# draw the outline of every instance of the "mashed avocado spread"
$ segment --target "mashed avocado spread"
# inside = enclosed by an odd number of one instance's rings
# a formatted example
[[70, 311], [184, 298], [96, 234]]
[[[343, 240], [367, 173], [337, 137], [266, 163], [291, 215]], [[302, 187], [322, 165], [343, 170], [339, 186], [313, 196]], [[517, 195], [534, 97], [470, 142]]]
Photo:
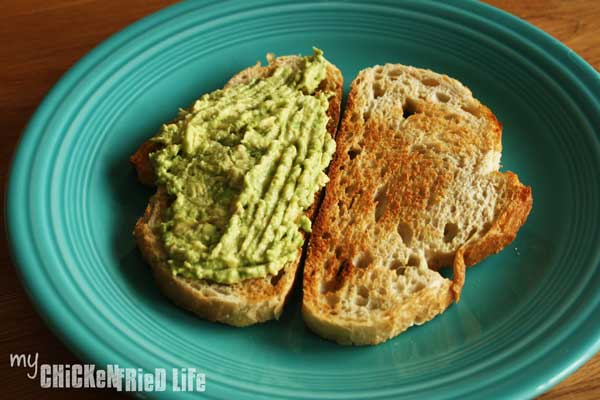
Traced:
[[175, 122], [165, 125], [153, 140], [162, 144], [161, 149], [151, 154], [158, 184], [163, 185], [173, 200], [160, 227], [160, 234], [168, 255], [168, 262], [174, 274], [191, 278], [206, 279], [227, 284], [278, 273], [287, 263], [295, 260], [303, 243], [302, 230], [310, 232], [311, 222], [303, 213], [313, 202], [315, 194], [328, 180], [324, 172], [335, 150], [335, 143], [326, 129], [329, 93], [314, 93], [326, 74], [326, 62], [320, 50], [315, 49], [313, 56], [305, 57], [295, 66], [281, 65], [268, 77], [205, 94], [187, 110], [182, 110]]

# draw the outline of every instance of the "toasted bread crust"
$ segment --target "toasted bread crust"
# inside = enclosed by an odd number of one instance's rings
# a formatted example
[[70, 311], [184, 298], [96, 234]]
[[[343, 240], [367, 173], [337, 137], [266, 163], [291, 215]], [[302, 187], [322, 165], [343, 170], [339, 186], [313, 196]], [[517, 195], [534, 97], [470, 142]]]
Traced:
[[[447, 196], [461, 171], [447, 168], [446, 157], [437, 158], [421, 151], [398, 134], [404, 129], [416, 129], [426, 133], [438, 128], [440, 140], [433, 144], [433, 153], [468, 154], [475, 151], [492, 156], [501, 152], [501, 124], [489, 109], [472, 98], [470, 91], [453, 79], [428, 71], [397, 65], [387, 65], [360, 73], [352, 84], [340, 129], [336, 138], [337, 149], [329, 171], [330, 182], [313, 228], [304, 269], [302, 313], [307, 325], [319, 335], [342, 344], [377, 344], [395, 336], [414, 324], [421, 324], [442, 312], [454, 301], [458, 301], [465, 278], [465, 269], [491, 254], [498, 252], [514, 239], [532, 207], [531, 188], [524, 186], [513, 173], [491, 172], [502, 192], [502, 201], [489, 227], [456, 243], [453, 252], [426, 259], [429, 272], [421, 271], [426, 282], [425, 287], [398, 301], [388, 287], [395, 285], [394, 260], [389, 266], [376, 265], [381, 261], [374, 246], [388, 237], [395, 236], [391, 243], [403, 243], [402, 221], [413, 227], [419, 224], [422, 241], [434, 240], [436, 234], [423, 217]], [[417, 77], [432, 89], [427, 100], [417, 96], [403, 104], [390, 103], [384, 96], [383, 84], [378, 75], [400, 70], [406, 76]], [[444, 279], [433, 270], [450, 265], [455, 269], [453, 281]], [[377, 314], [371, 307], [373, 299], [387, 302]], [[463, 132], [455, 119], [475, 121]], [[380, 108], [368, 104], [366, 87], [372, 87], [371, 102], [385, 105]], [[447, 105], [454, 101], [447, 93], [455, 93], [460, 102], [454, 109]], [[353, 167], [353, 159], [365, 159], [359, 167]], [[460, 141], [451, 135], [461, 132]], [[390, 254], [396, 250], [393, 246], [388, 248]], [[396, 90], [392, 96], [405, 92]]]
[[282, 313], [285, 297], [290, 290], [295, 277], [295, 264], [288, 264], [280, 276], [261, 279], [251, 279], [238, 284], [227, 285], [178, 277], [174, 277], [171, 270], [166, 263], [166, 255], [162, 244], [154, 229], [162, 220], [168, 204], [168, 196], [161, 187], [151, 199], [142, 218], [137, 221], [134, 230], [134, 234], [138, 246], [145, 260], [151, 267], [157, 284], [164, 294], [179, 306], [189, 310], [208, 320], [223, 322], [236, 326], [244, 326], [278, 317]]
[[445, 310], [453, 301], [453, 293], [448, 282], [442, 290], [436, 289], [427, 289], [420, 291], [412, 301], [404, 303], [401, 307], [392, 311], [375, 323], [371, 321], [348, 320], [338, 316], [316, 311], [308, 304], [303, 302], [302, 311], [304, 321], [311, 330], [323, 337], [343, 345], [375, 345], [387, 340], [415, 323], [414, 316], [418, 315], [420, 319], [418, 324], [427, 322]]
[[[265, 321], [279, 317], [294, 282], [302, 251], [298, 250], [298, 257], [294, 263], [289, 263], [277, 276], [247, 280], [231, 285], [220, 284], [203, 280], [192, 280], [174, 276], [166, 263], [166, 255], [162, 244], [154, 230], [161, 220], [168, 203], [167, 195], [162, 188], [158, 188], [157, 192], [150, 201], [143, 216], [137, 221], [134, 232], [137, 244], [144, 258], [151, 267], [157, 284], [163, 293], [175, 303], [203, 318], [235, 326], [245, 326]], [[329, 120], [327, 127], [329, 133], [334, 137], [339, 119], [343, 82], [341, 73], [335, 66], [328, 64], [326, 78], [318, 89], [333, 93], [329, 100], [328, 116]], [[145, 184], [154, 184], [155, 178], [148, 154], [158, 148], [154, 142], [145, 141], [130, 159], [137, 171], [140, 181]], [[255, 65], [240, 72], [229, 81], [226, 86], [234, 85], [246, 82], [254, 78], [268, 77], [280, 64], [294, 63], [298, 57], [290, 56], [271, 60], [267, 66]], [[315, 203], [305, 213], [311, 219], [315, 211]], [[320, 198], [317, 192], [315, 199]]]
[[505, 173], [508, 180], [508, 187], [510, 199], [506, 207], [494, 222], [486, 234], [478, 240], [468, 244], [464, 251], [464, 259], [466, 266], [470, 267], [492, 254], [498, 253], [514, 240], [519, 230], [526, 220], [532, 208], [533, 200], [531, 187], [522, 184], [514, 173], [509, 171]]
[[151, 162], [149, 158], [149, 154], [157, 150], [161, 145], [150, 140], [147, 140], [142, 144], [130, 158], [130, 163], [135, 167], [139, 181], [146, 185], [154, 185], [155, 177]]

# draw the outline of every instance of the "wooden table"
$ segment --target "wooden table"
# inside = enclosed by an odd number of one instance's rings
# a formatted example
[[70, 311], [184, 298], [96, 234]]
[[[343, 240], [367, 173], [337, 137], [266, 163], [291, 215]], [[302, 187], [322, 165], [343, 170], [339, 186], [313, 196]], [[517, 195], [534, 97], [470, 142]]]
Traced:
[[[27, 121], [43, 97], [65, 71], [90, 50], [108, 36], [143, 16], [173, 3], [168, 0], [52, 0], [5, 0], [0, 7], [0, 108], [4, 127], [0, 139], [0, 170], [3, 186], [7, 180], [9, 164], [14, 148]], [[104, 399], [109, 392], [87, 390], [69, 391], [40, 389], [37, 381], [27, 380], [25, 370], [9, 367], [9, 353], [40, 353], [40, 362], [73, 364], [80, 362], [48, 329], [34, 310], [18, 280], [9, 256], [6, 240], [2, 235], [0, 242], [0, 261], [4, 277], [0, 281], [0, 382], [4, 399], [36, 399], [40, 398], [59, 399], [72, 395], [84, 399]], [[492, 0], [488, 2], [506, 10], [542, 28], [572, 48], [598, 70], [600, 65], [600, 4], [597, 0]], [[543, 399], [600, 399], [600, 353], [569, 378], [541, 397]], [[115, 393], [115, 397], [126, 397]]]

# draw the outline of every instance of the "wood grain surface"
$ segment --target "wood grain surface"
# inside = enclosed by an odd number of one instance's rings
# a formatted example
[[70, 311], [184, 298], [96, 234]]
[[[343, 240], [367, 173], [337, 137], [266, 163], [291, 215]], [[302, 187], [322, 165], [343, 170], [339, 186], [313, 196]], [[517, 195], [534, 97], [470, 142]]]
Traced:
[[[0, 113], [4, 127], [0, 136], [0, 171], [3, 187], [6, 183], [12, 153], [29, 118], [45, 94], [76, 61], [111, 34], [140, 18], [172, 3], [167, 0], [3, 0], [0, 5]], [[34, 310], [21, 285], [11, 262], [4, 229], [0, 235], [0, 261], [3, 277], [0, 281], [0, 385], [3, 399], [47, 399], [78, 398], [82, 399], [125, 398], [124, 394], [105, 391], [81, 390], [40, 389], [38, 381], [29, 380], [24, 369], [10, 368], [9, 353], [39, 353], [39, 362], [71, 364], [80, 362], [50, 331]], [[487, 2], [524, 19], [546, 31], [573, 49], [599, 71], [600, 67], [600, 0], [493, 0]], [[540, 398], [545, 400], [556, 399], [600, 399], [600, 354], [597, 354], [575, 373]], [[4, 205], [4, 190], [0, 200]], [[3, 213], [0, 217], [4, 226]]]

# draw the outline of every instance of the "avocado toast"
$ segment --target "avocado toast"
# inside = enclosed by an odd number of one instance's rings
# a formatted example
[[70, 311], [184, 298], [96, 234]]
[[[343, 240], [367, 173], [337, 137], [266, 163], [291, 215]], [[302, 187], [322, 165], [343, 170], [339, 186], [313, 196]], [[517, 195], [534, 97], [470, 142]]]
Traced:
[[156, 136], [143, 144], [131, 158], [142, 183], [158, 186], [156, 194], [151, 198], [144, 214], [136, 223], [134, 234], [139, 248], [152, 269], [158, 286], [174, 302], [204, 318], [236, 326], [243, 326], [278, 318], [295, 279], [305, 233], [310, 231], [310, 222], [315, 210], [314, 203], [327, 179], [323, 172], [329, 163], [335, 144], [333, 140], [339, 118], [342, 87], [341, 72], [316, 50], [312, 57], [289, 56], [269, 59], [268, 66], [254, 65], [235, 75], [223, 89], [203, 96], [170, 124], [166, 124]]
[[[531, 188], [524, 186], [513, 172], [499, 173], [501, 150], [501, 123], [462, 83], [431, 71], [395, 64], [366, 68], [353, 81], [343, 121], [337, 136], [342, 86], [342, 74], [315, 49], [313, 57], [268, 57], [270, 65], [250, 67], [234, 76], [223, 89], [203, 96], [147, 142], [131, 158], [141, 182], [158, 186], [134, 232], [138, 245], [153, 271], [159, 288], [177, 304], [207, 319], [241, 327], [279, 317], [297, 274], [305, 236], [311, 232], [304, 269], [302, 314], [306, 323], [315, 333], [342, 344], [377, 344], [438, 315], [460, 297], [466, 268], [509, 245], [526, 219], [532, 206]], [[453, 278], [445, 278], [437, 271], [444, 266], [453, 266]], [[324, 199], [317, 211], [320, 192], [327, 182]], [[333, 158], [328, 177], [323, 174]]]

